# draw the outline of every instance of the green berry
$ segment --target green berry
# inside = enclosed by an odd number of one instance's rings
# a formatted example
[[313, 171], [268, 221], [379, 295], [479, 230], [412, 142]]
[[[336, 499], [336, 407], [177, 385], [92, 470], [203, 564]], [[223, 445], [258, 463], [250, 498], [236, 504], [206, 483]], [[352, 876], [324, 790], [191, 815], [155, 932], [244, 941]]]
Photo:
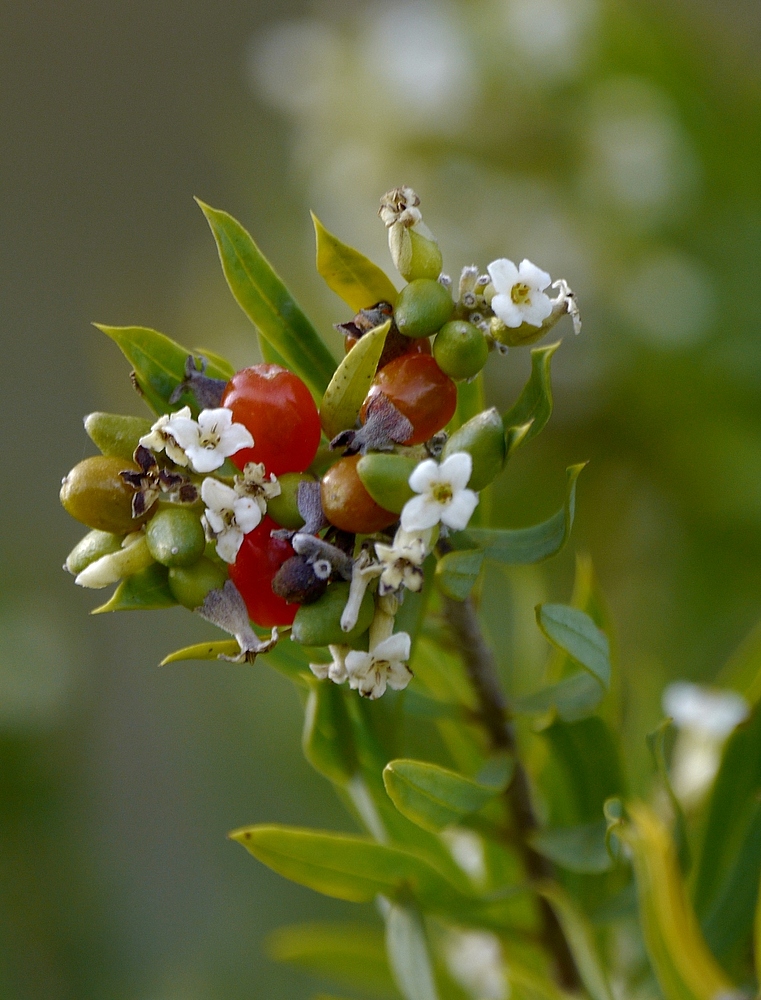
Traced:
[[412, 338], [427, 337], [438, 331], [449, 319], [455, 306], [449, 290], [437, 281], [429, 278], [420, 278], [412, 281], [400, 292], [395, 309], [394, 318], [399, 331], [404, 335]]
[[280, 527], [296, 531], [304, 525], [304, 520], [298, 509], [298, 488], [300, 483], [314, 481], [314, 477], [307, 473], [299, 472], [287, 472], [277, 478], [281, 488], [281, 494], [268, 500], [267, 512]]
[[122, 545], [123, 536], [118, 535], [98, 530], [92, 530], [80, 540], [67, 557], [64, 568], [75, 577], [92, 563], [103, 556], [119, 551]]
[[294, 620], [291, 635], [294, 641], [310, 646], [326, 646], [330, 644], [343, 644], [354, 645], [366, 631], [372, 621], [374, 613], [374, 604], [372, 596], [366, 592], [362, 602], [356, 626], [348, 633], [341, 629], [340, 622], [349, 594], [349, 583], [332, 583], [327, 589], [323, 596], [314, 603], [300, 606]]
[[85, 431], [104, 455], [114, 456], [131, 461], [133, 454], [138, 446], [140, 437], [150, 434], [151, 421], [145, 418], [98, 412], [93, 412], [86, 417], [84, 423]]
[[441, 250], [435, 241], [418, 232], [414, 228], [408, 230], [409, 238], [409, 252], [404, 263], [400, 262], [400, 272], [407, 281], [418, 279], [437, 279], [442, 270], [443, 260]]
[[158, 511], [146, 527], [146, 537], [149, 550], [156, 561], [168, 567], [183, 567], [190, 566], [199, 560], [203, 554], [206, 543], [204, 532], [198, 513], [188, 508], [169, 506]]
[[505, 433], [502, 419], [496, 408], [490, 408], [468, 421], [449, 438], [442, 452], [442, 460], [456, 452], [468, 452], [472, 459], [472, 473], [467, 485], [471, 489], [479, 491], [492, 482], [503, 468], [506, 456], [506, 446]]
[[433, 355], [441, 370], [453, 379], [460, 380], [472, 378], [481, 371], [487, 361], [489, 350], [485, 336], [475, 325], [463, 320], [454, 320], [445, 324], [435, 338], [433, 346]]
[[194, 609], [202, 605], [209, 591], [222, 588], [228, 576], [226, 566], [218, 564], [203, 556], [194, 565], [187, 567], [176, 566], [169, 569], [168, 578], [170, 591], [178, 603], [190, 609]]
[[358, 460], [357, 472], [362, 483], [374, 501], [387, 510], [399, 514], [407, 501], [415, 495], [409, 485], [408, 480], [418, 463], [417, 459], [391, 453], [370, 452]]

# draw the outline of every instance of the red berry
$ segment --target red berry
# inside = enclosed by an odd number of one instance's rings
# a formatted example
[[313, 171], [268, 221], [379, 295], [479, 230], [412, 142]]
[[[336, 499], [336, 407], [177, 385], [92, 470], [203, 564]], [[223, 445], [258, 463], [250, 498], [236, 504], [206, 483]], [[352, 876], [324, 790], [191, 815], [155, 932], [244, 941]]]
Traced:
[[342, 458], [328, 469], [321, 482], [321, 500], [324, 514], [332, 524], [345, 531], [353, 533], [368, 534], [381, 530], [398, 520], [399, 515], [384, 509], [374, 501], [361, 482], [356, 468], [361, 456], [355, 455]]
[[412, 436], [402, 443], [406, 445], [418, 444], [427, 440], [449, 422], [455, 411], [457, 403], [457, 391], [455, 383], [443, 373], [433, 357], [427, 354], [406, 354], [397, 358], [378, 371], [372, 384], [360, 414], [363, 423], [369, 399], [382, 391], [412, 424], [414, 429]]
[[226, 387], [220, 404], [232, 410], [235, 421], [244, 425], [254, 437], [254, 447], [242, 449], [232, 456], [232, 461], [241, 469], [249, 462], [263, 463], [267, 472], [278, 476], [286, 472], [300, 472], [305, 470], [313, 460], [319, 445], [321, 430], [317, 408], [305, 383], [289, 370], [275, 364], [259, 364], [237, 372]]
[[[402, 336], [396, 328], [392, 327], [387, 336], [383, 351], [378, 364], [378, 369], [382, 368], [396, 358], [405, 354], [431, 354], [432, 350], [429, 338], [420, 338], [414, 339]], [[344, 338], [345, 353], [349, 352], [358, 342], [358, 338], [348, 334]]]
[[284, 562], [296, 554], [288, 541], [271, 537], [271, 531], [278, 527], [269, 516], [265, 516], [257, 528], [245, 535], [235, 563], [228, 568], [230, 577], [243, 597], [250, 617], [257, 625], [268, 628], [277, 625], [292, 625], [299, 604], [289, 604], [272, 591], [272, 580]]

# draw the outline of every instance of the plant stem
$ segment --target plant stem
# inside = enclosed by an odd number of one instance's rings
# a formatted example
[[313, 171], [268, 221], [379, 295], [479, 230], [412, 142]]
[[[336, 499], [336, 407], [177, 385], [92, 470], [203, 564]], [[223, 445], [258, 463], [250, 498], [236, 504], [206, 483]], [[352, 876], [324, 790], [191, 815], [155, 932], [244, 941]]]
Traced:
[[[494, 750], [509, 752], [515, 761], [513, 778], [505, 793], [512, 813], [527, 874], [534, 883], [551, 880], [554, 874], [551, 863], [531, 847], [528, 838], [538, 825], [533, 807], [527, 774], [518, 756], [515, 733], [505, 697], [500, 686], [493, 655], [484, 639], [471, 597], [462, 602], [443, 597], [444, 615], [459, 649], [478, 700], [480, 717]], [[579, 975], [563, 931], [554, 911], [546, 899], [540, 897], [539, 902], [542, 924], [541, 939], [555, 961], [558, 981], [565, 989], [578, 990], [581, 986]]]

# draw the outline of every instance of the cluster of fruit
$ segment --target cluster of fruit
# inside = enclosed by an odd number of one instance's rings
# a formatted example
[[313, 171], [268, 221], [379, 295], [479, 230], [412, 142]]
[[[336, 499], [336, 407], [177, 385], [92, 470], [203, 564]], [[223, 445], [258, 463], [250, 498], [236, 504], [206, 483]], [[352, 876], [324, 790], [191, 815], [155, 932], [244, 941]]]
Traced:
[[[104, 454], [83, 460], [64, 480], [60, 498], [68, 513], [92, 529], [70, 555], [65, 566], [82, 586], [97, 587], [128, 580], [139, 599], [116, 606], [157, 608], [174, 602], [196, 610], [235, 636], [245, 656], [266, 648], [240, 620], [240, 608], [260, 628], [292, 626], [291, 637], [308, 646], [330, 646], [334, 661], [331, 680], [348, 680], [343, 664], [351, 648], [367, 650], [376, 681], [353, 684], [364, 694], [381, 694], [379, 658], [371, 655], [391, 640], [394, 616], [405, 590], [420, 590], [423, 563], [436, 541], [435, 531], [464, 528], [478, 501], [477, 494], [503, 469], [507, 446], [505, 427], [496, 409], [480, 412], [446, 435], [458, 405], [458, 383], [476, 378], [499, 339], [493, 329], [503, 323], [488, 304], [500, 291], [474, 268], [464, 269], [457, 303], [452, 296], [451, 281], [440, 273], [442, 255], [422, 225], [414, 192], [400, 188], [384, 197], [381, 210], [395, 263], [408, 282], [398, 295], [382, 274], [395, 300], [368, 303], [338, 329], [344, 334], [346, 353], [318, 408], [306, 381], [279, 363], [258, 364], [222, 379], [204, 359], [186, 356], [181, 376], [147, 400], [161, 413], [156, 421], [92, 413], [84, 426]], [[510, 308], [530, 308], [532, 291], [516, 270]], [[404, 686], [410, 674], [397, 663], [384, 661], [388, 684]], [[154, 352], [182, 350], [163, 337], [150, 342]], [[552, 303], [537, 285], [533, 304]], [[556, 312], [572, 312], [569, 297]], [[543, 332], [542, 323], [534, 323], [535, 337]]]

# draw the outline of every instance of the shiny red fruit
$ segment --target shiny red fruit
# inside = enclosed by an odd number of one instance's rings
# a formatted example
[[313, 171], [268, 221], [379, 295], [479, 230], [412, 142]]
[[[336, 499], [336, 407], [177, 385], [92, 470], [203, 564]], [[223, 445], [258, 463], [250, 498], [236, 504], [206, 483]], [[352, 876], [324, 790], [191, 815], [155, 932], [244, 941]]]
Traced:
[[278, 527], [269, 516], [265, 516], [257, 528], [245, 535], [235, 563], [228, 568], [230, 577], [243, 597], [250, 617], [257, 625], [268, 628], [277, 625], [292, 625], [299, 605], [288, 603], [272, 591], [272, 580], [284, 562], [295, 554], [289, 542], [271, 537], [271, 532]]
[[448, 423], [454, 414], [457, 402], [457, 391], [455, 383], [442, 372], [434, 358], [427, 354], [406, 354], [397, 358], [378, 371], [369, 391], [360, 415], [363, 423], [370, 398], [382, 391], [412, 424], [414, 429], [412, 436], [402, 443], [406, 445], [418, 444], [427, 440]]
[[243, 424], [254, 437], [254, 447], [242, 449], [232, 456], [232, 461], [241, 469], [249, 462], [264, 463], [266, 471], [278, 476], [286, 472], [302, 472], [311, 464], [319, 445], [321, 430], [317, 408], [305, 383], [289, 370], [275, 364], [260, 364], [238, 371], [228, 383], [222, 396], [221, 405], [232, 410], [235, 422]]
[[373, 500], [362, 483], [357, 472], [357, 464], [362, 456], [355, 455], [342, 458], [328, 469], [321, 481], [321, 501], [324, 513], [330, 523], [344, 531], [362, 534], [370, 534], [389, 526], [397, 520], [399, 515], [383, 508]]

